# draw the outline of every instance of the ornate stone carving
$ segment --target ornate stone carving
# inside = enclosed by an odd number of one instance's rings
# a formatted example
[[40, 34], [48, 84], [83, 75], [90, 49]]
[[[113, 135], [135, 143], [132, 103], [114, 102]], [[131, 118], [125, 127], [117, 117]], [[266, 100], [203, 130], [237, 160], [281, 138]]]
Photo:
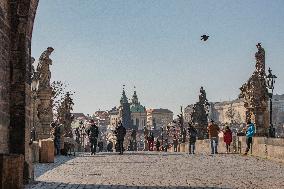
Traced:
[[39, 86], [38, 85], [39, 90], [43, 89], [50, 88], [50, 83], [51, 73], [49, 67], [51, 64], [52, 66], [52, 61], [49, 57], [53, 51], [54, 49], [52, 47], [48, 47], [41, 55], [39, 59], [39, 62], [37, 68], [37, 72], [38, 76]]
[[257, 132], [257, 136], [265, 136], [267, 132], [268, 122], [268, 93], [266, 81], [265, 64], [265, 51], [259, 42], [256, 46], [258, 50], [255, 54], [256, 61], [255, 70], [252, 75], [246, 83], [240, 88], [241, 92], [239, 98], [244, 98], [244, 105], [246, 109], [246, 120], [254, 122], [256, 124]]
[[53, 119], [52, 107], [52, 103], [51, 99], [52, 95], [52, 89], [50, 83], [51, 73], [49, 67], [51, 64], [52, 66], [52, 61], [49, 57], [53, 51], [54, 50], [52, 47], [48, 47], [41, 55], [39, 59], [39, 62], [36, 71], [33, 76], [33, 79], [37, 81], [38, 83], [37, 95], [38, 101], [37, 112], [37, 116], [39, 120], [40, 124], [37, 126], [38, 138], [41, 139], [49, 138], [50, 134], [50, 125]]

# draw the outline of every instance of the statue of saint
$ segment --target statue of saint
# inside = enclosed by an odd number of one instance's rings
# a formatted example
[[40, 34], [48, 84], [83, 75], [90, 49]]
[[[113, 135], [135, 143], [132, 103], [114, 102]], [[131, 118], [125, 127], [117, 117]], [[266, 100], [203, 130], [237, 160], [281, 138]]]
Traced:
[[265, 51], [263, 47], [262, 49], [261, 43], [258, 43], [256, 46], [258, 50], [255, 54], [256, 63], [255, 68], [256, 66], [256, 72], [263, 74], [265, 74]]
[[50, 83], [51, 73], [49, 67], [51, 64], [52, 66], [52, 61], [49, 57], [53, 51], [54, 49], [52, 47], [48, 47], [41, 55], [39, 59], [39, 64], [38, 62], [37, 70], [39, 85], [39, 89], [43, 89], [48, 88], [50, 87]]

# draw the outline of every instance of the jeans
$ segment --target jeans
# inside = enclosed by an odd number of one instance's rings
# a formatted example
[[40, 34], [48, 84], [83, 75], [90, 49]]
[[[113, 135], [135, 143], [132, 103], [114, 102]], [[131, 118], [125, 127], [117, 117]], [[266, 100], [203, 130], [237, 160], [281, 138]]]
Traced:
[[194, 155], [195, 151], [195, 143], [189, 143], [189, 154], [193, 153]]
[[60, 137], [54, 139], [54, 144], [56, 152], [56, 155], [60, 155], [61, 154], [60, 151], [61, 146], [60, 143]]
[[216, 153], [214, 154], [218, 153], [218, 137], [212, 137], [211, 140], [211, 153], [213, 154]]
[[248, 152], [250, 149], [252, 145], [252, 137], [247, 137], [246, 140], [247, 147], [245, 153], [249, 153]]

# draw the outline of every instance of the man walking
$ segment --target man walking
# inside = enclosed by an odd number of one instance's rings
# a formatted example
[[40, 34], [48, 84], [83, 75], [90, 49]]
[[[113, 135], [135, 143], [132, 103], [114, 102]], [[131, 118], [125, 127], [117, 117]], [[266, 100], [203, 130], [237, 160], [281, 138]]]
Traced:
[[54, 142], [55, 151], [55, 155], [60, 155], [61, 153], [60, 154], [61, 139], [60, 141], [61, 135], [61, 131], [60, 127], [56, 122], [52, 122], [51, 125], [52, 129], [52, 133]]
[[244, 155], [248, 155], [247, 154], [250, 149], [252, 145], [252, 137], [254, 136], [255, 132], [255, 128], [253, 123], [250, 122], [252, 121], [248, 121], [247, 123], [246, 136], [246, 141], [247, 147], [245, 152]]
[[126, 134], [126, 130], [123, 126], [121, 122], [120, 121], [118, 126], [119, 127], [117, 127], [115, 132], [117, 140], [117, 147], [119, 151], [119, 154], [122, 155], [123, 153], [124, 148], [123, 147], [124, 138]]
[[220, 131], [220, 129], [217, 124], [216, 125], [212, 119], [207, 129], [208, 129], [209, 137], [209, 138], [211, 142], [211, 154], [218, 154], [218, 135]]
[[195, 154], [195, 146], [197, 135], [197, 131], [195, 127], [191, 124], [189, 123], [188, 133], [189, 135], [189, 154]]
[[95, 155], [96, 151], [97, 144], [97, 140], [99, 132], [99, 130], [95, 123], [94, 124], [94, 120], [92, 120], [90, 121], [91, 125], [90, 127], [87, 131], [87, 132], [91, 146], [91, 155]]

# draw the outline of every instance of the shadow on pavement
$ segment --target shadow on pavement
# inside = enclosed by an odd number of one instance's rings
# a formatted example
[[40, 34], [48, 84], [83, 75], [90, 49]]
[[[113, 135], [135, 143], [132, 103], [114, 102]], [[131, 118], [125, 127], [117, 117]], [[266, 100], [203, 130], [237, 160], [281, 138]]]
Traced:
[[133, 189], [166, 189], [164, 188], [171, 189], [234, 189], [232, 188], [225, 187], [207, 186], [137, 186], [117, 185], [107, 185], [87, 184], [75, 184], [67, 183], [47, 182], [36, 182], [32, 184], [30, 184], [25, 186], [25, 189], [51, 189], [49, 188], [56, 189], [58, 188], [63, 189], [67, 189], [74, 188], [86, 189], [106, 188], [109, 189], [128, 189], [126, 188]]
[[56, 156], [54, 162], [55, 163], [35, 163], [34, 166], [34, 172], [35, 170], [34, 174], [35, 178], [36, 178], [53, 169], [70, 160], [74, 159], [77, 156]]

